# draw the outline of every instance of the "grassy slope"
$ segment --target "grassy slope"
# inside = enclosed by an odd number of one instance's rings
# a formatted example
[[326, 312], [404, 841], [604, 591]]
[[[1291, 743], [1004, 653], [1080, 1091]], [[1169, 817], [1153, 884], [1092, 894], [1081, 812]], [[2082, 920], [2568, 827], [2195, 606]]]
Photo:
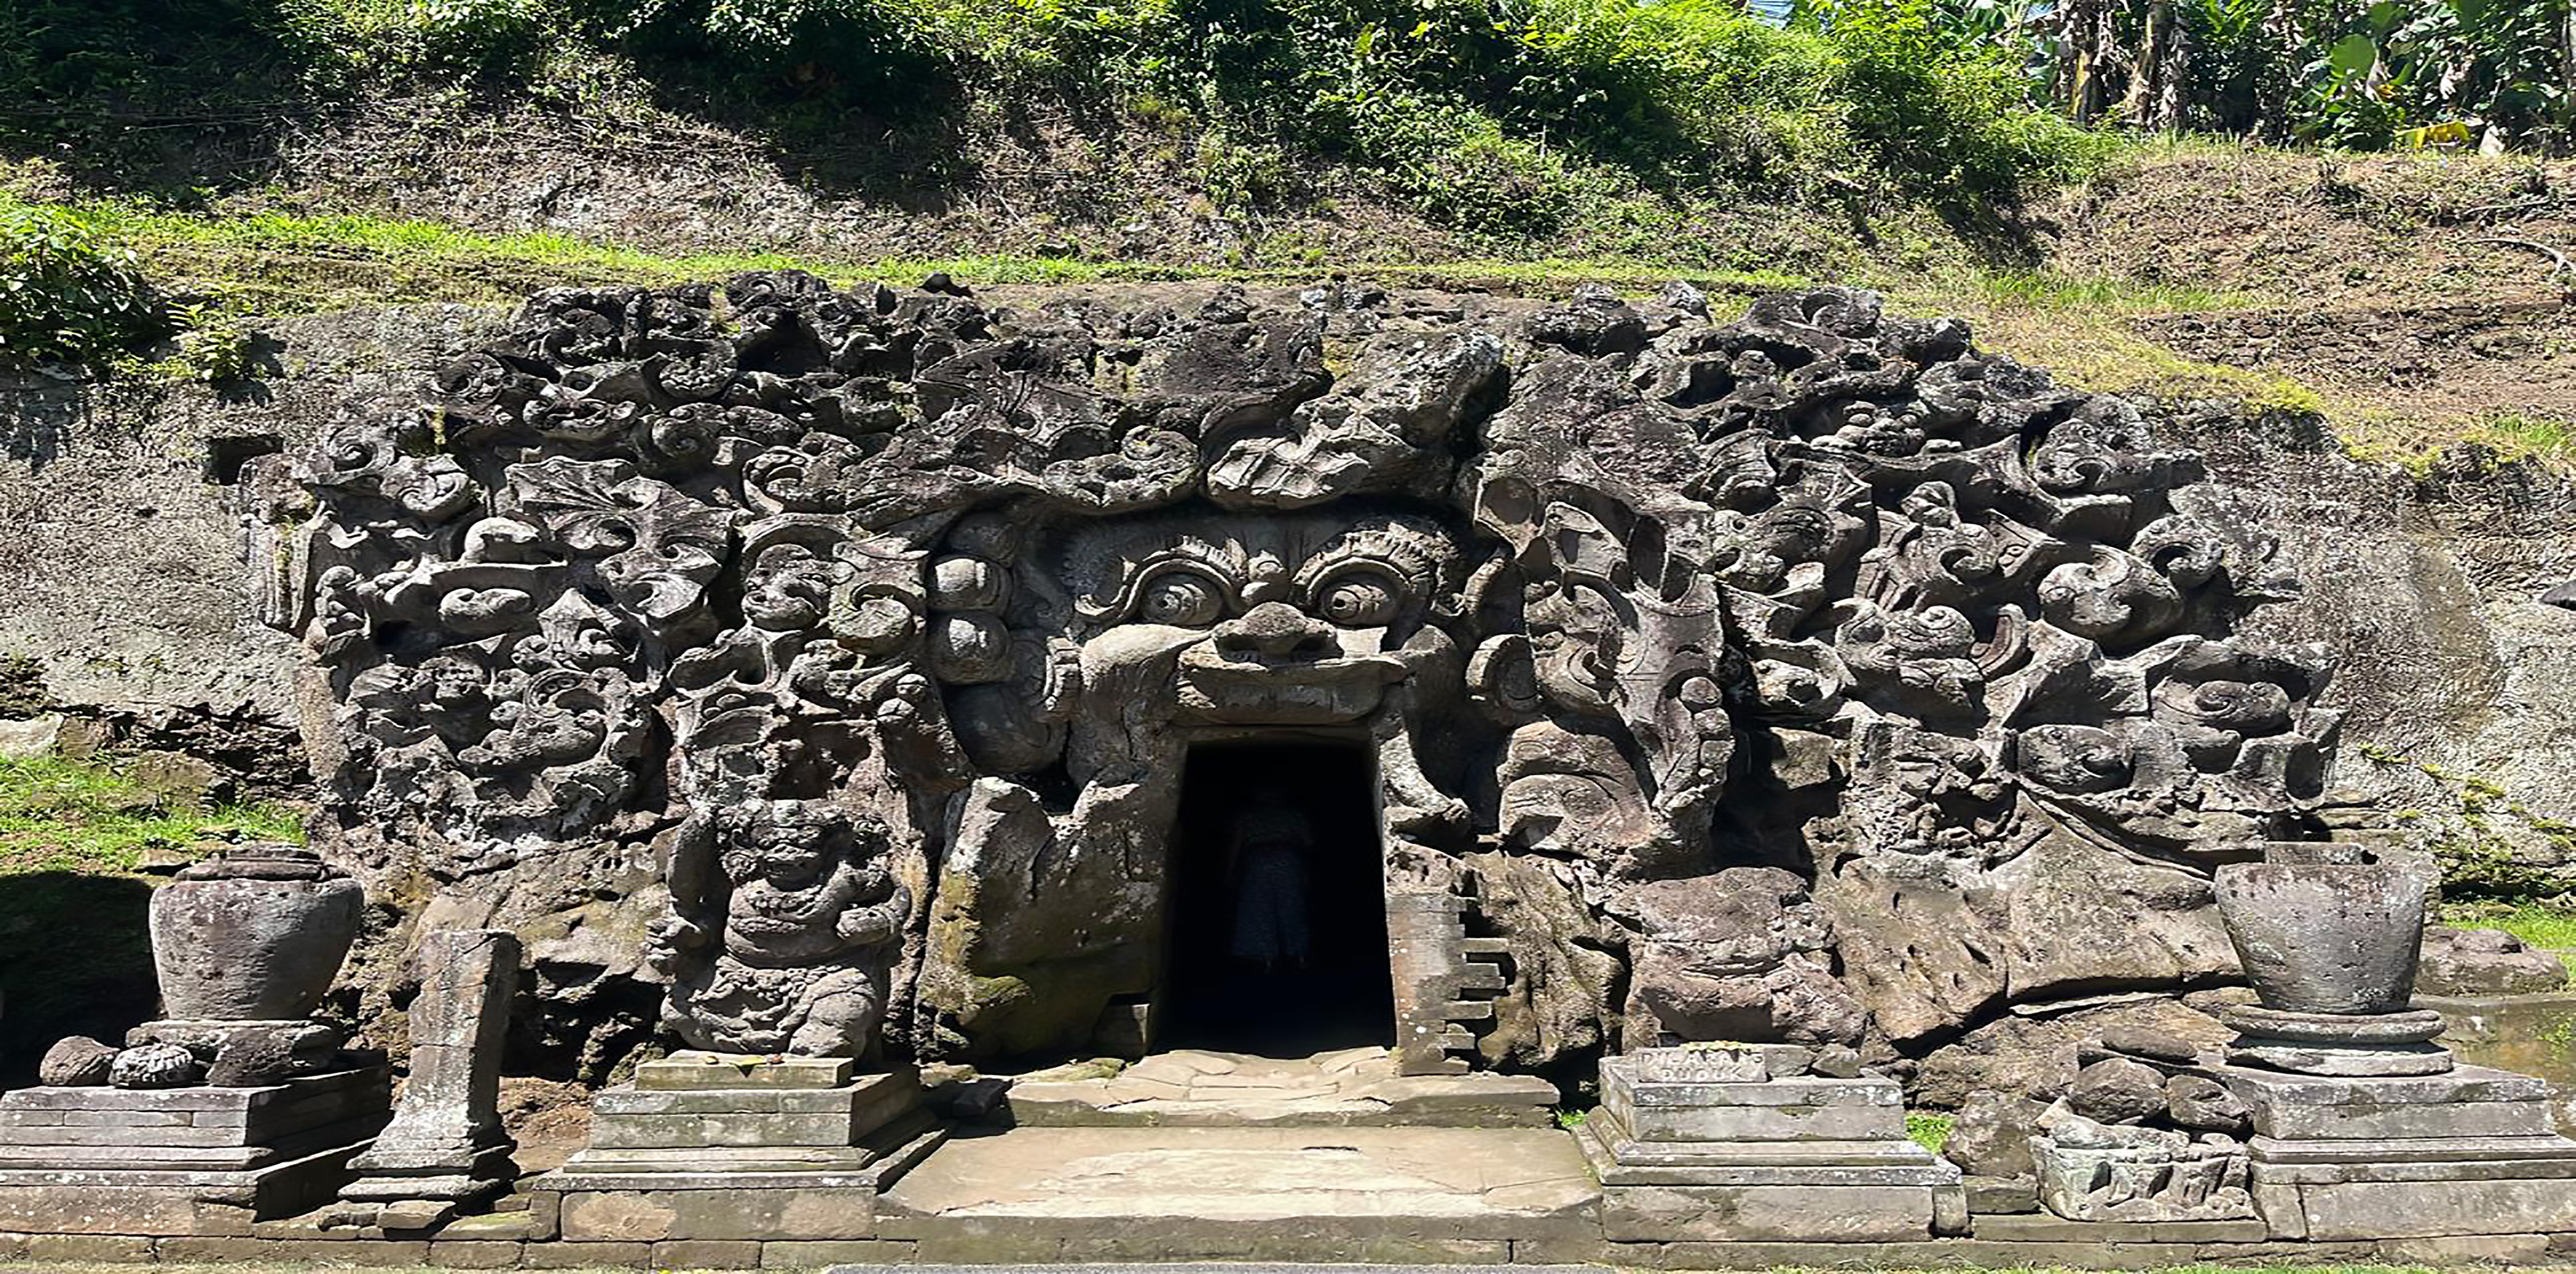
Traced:
[[[1675, 276], [1736, 296], [1819, 281], [1879, 288], [1901, 309], [1957, 314], [1977, 326], [1982, 342], [2100, 391], [2238, 399], [2260, 407], [2322, 413], [2363, 457], [2408, 462], [2461, 439], [2576, 467], [2576, 429], [2543, 383], [2566, 368], [2539, 351], [2528, 401], [2518, 401], [2512, 363], [2483, 362], [2489, 376], [2442, 401], [2376, 368], [2204, 361], [2157, 340], [2150, 325], [2166, 316], [2227, 316], [2322, 306], [2373, 313], [2473, 299], [2547, 299], [2547, 261], [2506, 247], [2467, 242], [2492, 235], [2576, 236], [2576, 164], [2543, 178], [2567, 212], [2537, 225], [2460, 219], [2531, 177], [2508, 162], [2387, 157], [2341, 163], [2351, 194], [2320, 186], [2318, 157], [2237, 147], [2139, 145], [2096, 180], [2035, 213], [2042, 230], [2020, 249], [1981, 251], [1963, 239], [1930, 234], [1900, 210], [1880, 226], [1807, 226], [1815, 251], [1784, 252], [1773, 266], [1694, 243], [1667, 252], [1553, 257], [1557, 244], [1446, 239], [1346, 199], [1285, 232], [1219, 254], [1171, 237], [1105, 249], [1038, 212], [1062, 244], [996, 234], [990, 220], [950, 220], [911, 239], [889, 240], [871, 221], [837, 237], [833, 227], [889, 210], [849, 197], [776, 249], [709, 248], [710, 228], [696, 221], [667, 235], [586, 233], [471, 223], [463, 200], [299, 189], [235, 194], [194, 212], [65, 190], [30, 164], [0, 171], [0, 196], [74, 207], [114, 241], [136, 248], [152, 274], [251, 315], [425, 299], [508, 306], [539, 286], [703, 280], [746, 269], [801, 268], [835, 279], [911, 282], [937, 270], [970, 284], [1044, 284], [1217, 278], [1297, 284], [1331, 271], [1394, 285], [1552, 292], [1595, 280], [1644, 291]], [[1377, 249], [1317, 259], [1308, 246], [1374, 226], [1387, 236]], [[2293, 226], [2297, 251], [2247, 250], [2253, 219]], [[2226, 207], [2193, 242], [2190, 207]], [[450, 215], [394, 215], [393, 205]]]

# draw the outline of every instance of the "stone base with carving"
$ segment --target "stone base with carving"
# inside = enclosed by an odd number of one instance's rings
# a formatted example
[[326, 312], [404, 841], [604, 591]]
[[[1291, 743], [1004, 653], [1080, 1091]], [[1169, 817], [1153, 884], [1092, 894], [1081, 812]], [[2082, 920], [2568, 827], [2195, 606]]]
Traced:
[[2557, 1133], [2545, 1081], [2508, 1072], [2461, 1065], [2437, 1076], [2372, 1078], [2303, 1076], [2229, 1065], [2210, 1072], [2247, 1104], [2255, 1126], [2250, 1148], [2252, 1192], [2273, 1237], [2327, 1242], [2465, 1235], [2576, 1232], [2576, 1142]]
[[2248, 1005], [2229, 1008], [2221, 1013], [2222, 1022], [2240, 1033], [2226, 1051], [2229, 1062], [2242, 1066], [2318, 1076], [2370, 1077], [2439, 1075], [2453, 1067], [2450, 1052], [2435, 1042], [2445, 1027], [2441, 1014], [2426, 1010], [2365, 1014], [2295, 1012]]
[[912, 1068], [854, 1077], [851, 1059], [733, 1055], [691, 1051], [641, 1065], [634, 1083], [597, 1094], [590, 1145], [561, 1167], [530, 1183], [540, 1213], [559, 1217], [560, 1237], [576, 1241], [857, 1239], [873, 1235], [876, 1197], [946, 1136], [922, 1107], [923, 1091]]
[[1901, 1088], [1894, 1080], [1870, 1074], [1841, 1078], [1804, 1074], [1775, 1075], [1767, 1055], [1807, 1055], [1808, 1049], [1657, 1049], [1602, 1062], [1602, 1105], [1584, 1122], [1579, 1137], [1603, 1188], [1601, 1214], [1606, 1237], [1615, 1242], [1706, 1241], [1900, 1241], [1962, 1231], [1967, 1219], [1961, 1172], [1906, 1138]]
[[0, 1232], [190, 1235], [248, 1234], [251, 1221], [298, 1213], [327, 1200], [349, 1178], [348, 1163], [386, 1122], [390, 1108], [387, 1072], [374, 1067], [294, 1078], [269, 1086], [120, 1089], [104, 1087], [36, 1087], [0, 1094]]

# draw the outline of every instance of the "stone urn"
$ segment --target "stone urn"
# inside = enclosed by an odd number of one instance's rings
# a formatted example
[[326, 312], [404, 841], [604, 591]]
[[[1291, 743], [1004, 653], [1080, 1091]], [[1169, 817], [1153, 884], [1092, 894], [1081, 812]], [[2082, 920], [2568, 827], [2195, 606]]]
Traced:
[[2410, 1007], [2433, 873], [2422, 865], [2366, 862], [2358, 845], [2281, 843], [2271, 847], [2264, 862], [2223, 865], [2215, 873], [2215, 895], [2221, 919], [2249, 980], [2265, 1009], [2302, 1014], [2367, 1015], [2399, 1013]]
[[291, 1021], [308, 1017], [321, 1004], [357, 933], [363, 901], [361, 886], [308, 851], [282, 842], [240, 845], [180, 872], [176, 880], [153, 894], [149, 918], [151, 943], [165, 1018], [192, 1022]]

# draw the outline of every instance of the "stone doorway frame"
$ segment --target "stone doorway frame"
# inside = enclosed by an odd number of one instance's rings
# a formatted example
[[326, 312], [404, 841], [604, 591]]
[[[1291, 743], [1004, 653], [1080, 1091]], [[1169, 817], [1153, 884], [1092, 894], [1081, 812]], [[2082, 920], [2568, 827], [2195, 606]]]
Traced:
[[[1351, 746], [1366, 758], [1385, 919], [1394, 1026], [1393, 1052], [1403, 1075], [1461, 1074], [1476, 1068], [1462, 1053], [1472, 1053], [1478, 1033], [1493, 1016], [1492, 999], [1508, 986], [1508, 949], [1503, 939], [1468, 936], [1468, 918], [1475, 900], [1463, 892], [1408, 879], [1396, 869], [1395, 855], [1407, 838], [1388, 820], [1389, 807], [1403, 798], [1393, 786], [1412, 766], [1409, 743], [1377, 722], [1347, 726], [1203, 726], [1178, 729], [1185, 783], [1189, 753], [1204, 745], [1313, 744]], [[1181, 803], [1186, 793], [1175, 793], [1172, 820], [1163, 837], [1161, 874], [1163, 942], [1169, 943]], [[1140, 1036], [1149, 1052], [1161, 1046], [1162, 964], [1169, 950], [1157, 954], [1157, 988], [1141, 1007]], [[1404, 752], [1398, 759], [1387, 756], [1391, 742]]]
[[1403, 973], [1395, 930], [1394, 880], [1389, 868], [1386, 780], [1380, 754], [1366, 725], [1345, 726], [1202, 726], [1177, 728], [1174, 732], [1180, 745], [1180, 790], [1174, 794], [1170, 822], [1162, 834], [1158, 869], [1160, 945], [1155, 958], [1155, 987], [1144, 1003], [1141, 1035], [1148, 1053], [1168, 1049], [1169, 981], [1181, 866], [1179, 860], [1191, 762], [1202, 748], [1326, 748], [1347, 750], [1360, 765], [1369, 803], [1367, 819], [1374, 842], [1372, 849], [1377, 866], [1377, 887], [1384, 914], [1388, 950], [1394, 1044], [1399, 1047], [1408, 1030], [1404, 1014]]

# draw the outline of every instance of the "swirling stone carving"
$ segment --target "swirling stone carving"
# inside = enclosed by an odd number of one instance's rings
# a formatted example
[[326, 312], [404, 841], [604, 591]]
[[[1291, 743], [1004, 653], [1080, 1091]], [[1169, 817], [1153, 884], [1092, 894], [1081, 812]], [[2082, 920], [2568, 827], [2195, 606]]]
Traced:
[[[669, 1029], [701, 1047], [934, 1055], [1085, 1049], [1105, 1013], [1156, 993], [1180, 767], [1198, 740], [1292, 735], [1350, 740], [1370, 757], [1386, 888], [1510, 953], [1496, 1020], [1458, 1033], [1490, 1065], [1711, 1034], [1906, 1047], [2020, 1000], [2205, 979], [2233, 959], [2211, 909], [2208, 872], [2295, 831], [2320, 793], [2335, 726], [2319, 655], [2246, 637], [2240, 621], [2282, 588], [2268, 545], [2139, 408], [1974, 349], [1963, 324], [1890, 318], [1872, 294], [1835, 288], [1763, 297], [1729, 323], [1684, 285], [1641, 303], [1589, 288], [1558, 304], [1422, 309], [1331, 287], [1290, 302], [1215, 288], [1178, 305], [1077, 298], [1021, 312], [953, 294], [832, 286], [792, 271], [698, 287], [561, 290], [532, 298], [515, 335], [443, 370], [418, 410], [354, 409], [304, 467], [318, 510], [291, 552], [341, 855], [381, 870], [409, 847], [431, 879], [504, 913], [564, 914], [515, 863], [569, 863], [611, 907], [650, 910]], [[634, 967], [589, 938], [579, 957], [535, 967]]]

